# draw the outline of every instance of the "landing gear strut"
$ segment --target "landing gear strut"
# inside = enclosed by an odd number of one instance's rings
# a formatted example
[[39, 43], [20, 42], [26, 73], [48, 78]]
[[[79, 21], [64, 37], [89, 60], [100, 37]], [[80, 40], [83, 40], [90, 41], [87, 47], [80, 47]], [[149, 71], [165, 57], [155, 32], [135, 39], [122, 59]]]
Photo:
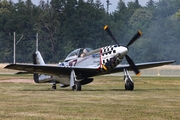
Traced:
[[134, 90], [134, 83], [127, 70], [128, 69], [123, 69], [124, 71], [124, 76], [125, 86], [125, 90]]
[[70, 80], [70, 86], [73, 91], [81, 91], [81, 83], [79, 80], [78, 82], [76, 78], [75, 71], [73, 70], [71, 71]]

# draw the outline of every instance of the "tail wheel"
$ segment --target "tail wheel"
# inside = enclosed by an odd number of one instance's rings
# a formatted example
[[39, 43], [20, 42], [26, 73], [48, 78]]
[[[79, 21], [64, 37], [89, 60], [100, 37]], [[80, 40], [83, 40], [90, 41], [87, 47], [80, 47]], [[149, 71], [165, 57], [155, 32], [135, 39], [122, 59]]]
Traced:
[[73, 87], [72, 86], [72, 90], [77, 91], [81, 91], [81, 83], [76, 81]]
[[52, 89], [56, 90], [56, 84], [53, 84]]

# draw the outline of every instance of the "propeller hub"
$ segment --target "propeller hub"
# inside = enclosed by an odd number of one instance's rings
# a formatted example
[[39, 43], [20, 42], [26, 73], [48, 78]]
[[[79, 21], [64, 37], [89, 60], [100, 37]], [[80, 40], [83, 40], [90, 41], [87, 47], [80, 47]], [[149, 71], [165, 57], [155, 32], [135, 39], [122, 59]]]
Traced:
[[116, 51], [117, 49], [117, 53], [120, 53], [122, 57], [123, 56], [127, 55], [128, 51], [128, 48], [123, 46], [118, 46], [120, 47], [117, 47]]

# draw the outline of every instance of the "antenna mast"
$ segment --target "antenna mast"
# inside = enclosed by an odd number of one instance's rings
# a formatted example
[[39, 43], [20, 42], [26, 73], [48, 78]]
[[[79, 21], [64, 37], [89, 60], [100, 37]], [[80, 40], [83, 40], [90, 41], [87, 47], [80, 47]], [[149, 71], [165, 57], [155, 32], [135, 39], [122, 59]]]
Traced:
[[14, 58], [13, 62], [15, 65], [16, 61], [16, 45], [20, 42], [23, 37], [23, 34], [20, 39], [16, 42], [16, 33], [14, 31]]
[[109, 5], [112, 5], [109, 0], [105, 1], [107, 2], [107, 15], [109, 12]]
[[13, 63], [15, 64], [16, 63], [15, 59], [16, 55], [15, 57], [16, 51], [16, 37], [15, 39], [16, 36], [14, 31], [14, 58]]
[[36, 35], [36, 51], [38, 51], [38, 32]]

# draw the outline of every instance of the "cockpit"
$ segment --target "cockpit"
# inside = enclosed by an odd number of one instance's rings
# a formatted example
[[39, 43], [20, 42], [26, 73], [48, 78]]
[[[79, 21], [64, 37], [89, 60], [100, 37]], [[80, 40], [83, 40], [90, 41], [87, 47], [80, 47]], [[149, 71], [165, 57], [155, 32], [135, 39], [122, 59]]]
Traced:
[[75, 59], [79, 57], [85, 57], [87, 53], [91, 51], [93, 49], [89, 48], [81, 48], [77, 49], [73, 51], [66, 57], [65, 62], [71, 60], [71, 59]]

